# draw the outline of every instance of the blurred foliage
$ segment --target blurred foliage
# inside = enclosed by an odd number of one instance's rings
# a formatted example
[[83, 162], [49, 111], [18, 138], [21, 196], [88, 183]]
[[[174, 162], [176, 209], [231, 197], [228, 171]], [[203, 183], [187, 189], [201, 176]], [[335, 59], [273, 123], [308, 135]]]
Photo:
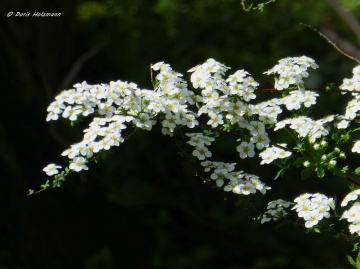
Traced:
[[[308, 87], [325, 87], [327, 82], [341, 83], [343, 77], [350, 77], [355, 63], [341, 55], [327, 41], [299, 23], [306, 23], [318, 27], [329, 19], [343, 37], [358, 46], [358, 42], [349, 28], [324, 1], [282, 1], [266, 6], [263, 12], [244, 12], [240, 0], [168, 0], [148, 1], [142, 0], [66, 1], [52, 0], [17, 1], [3, 0], [0, 25], [2, 60], [0, 64], [4, 82], [1, 86], [0, 150], [1, 192], [0, 198], [2, 219], [0, 226], [0, 268], [224, 268], [228, 269], [307, 268], [348, 268], [347, 256], [352, 246], [326, 235], [305, 235], [304, 231], [288, 226], [275, 229], [276, 224], [261, 225], [250, 219], [258, 216], [233, 204], [236, 198], [221, 191], [195, 177], [197, 166], [180, 157], [174, 139], [162, 136], [159, 130], [132, 137], [105, 160], [90, 167], [90, 171], [72, 176], [61, 189], [49, 190], [33, 197], [26, 197], [27, 189], [42, 184], [46, 177], [41, 169], [50, 162], [66, 162], [60, 155], [68, 146], [82, 138], [81, 128], [71, 128], [67, 122], [45, 123], [47, 106], [61, 90], [69, 88], [76, 82], [100, 83], [120, 79], [138, 83], [140, 87], [151, 88], [149, 65], [164, 60], [188, 78], [187, 70], [211, 57], [235, 69], [246, 69], [266, 88], [272, 86], [272, 79], [261, 74], [283, 57], [305, 55], [313, 57], [321, 68], [310, 75]], [[268, 195], [256, 197], [258, 208], [265, 208], [267, 200], [281, 198], [290, 199], [304, 191], [323, 191], [329, 195], [334, 195], [334, 189], [346, 191], [341, 181], [331, 176], [326, 179], [313, 182], [302, 182], [295, 171], [273, 182], [277, 169], [259, 169], [254, 159], [240, 162], [251, 173], [259, 174], [273, 189]], [[323, 115], [341, 112], [346, 104], [335, 93], [321, 98], [317, 113]], [[230, 139], [224, 138], [223, 142], [215, 146], [218, 151], [216, 158], [228, 161], [239, 161]], [[8, 11], [34, 12], [43, 10], [47, 12], [61, 12], [61, 18], [25, 18], [5, 17]], [[360, 11], [356, 1], [341, 1], [359, 19]]]

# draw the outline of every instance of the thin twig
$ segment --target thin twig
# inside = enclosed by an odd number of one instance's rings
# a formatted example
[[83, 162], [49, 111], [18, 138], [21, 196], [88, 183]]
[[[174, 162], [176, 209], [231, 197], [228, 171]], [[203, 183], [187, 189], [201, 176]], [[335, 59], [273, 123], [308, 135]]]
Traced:
[[347, 175], [346, 174], [346, 179], [354, 184], [358, 186], [360, 186], [360, 182], [359, 182], [356, 180]]
[[343, 55], [348, 58], [355, 61], [359, 64], [360, 64], [360, 60], [348, 54], [343, 51], [331, 40], [325, 35], [317, 29], [314, 27], [310, 25], [302, 23], [299, 23], [302, 25], [311, 29], [317, 33], [322, 37], [328, 41], [331, 45]]
[[251, 3], [248, 9], [245, 4], [245, 2], [246, 0], [241, 0], [241, 4], [242, 6], [244, 11], [248, 12], [252, 10], [254, 10], [261, 9], [262, 12], [262, 9], [265, 5], [272, 3], [274, 3], [277, 1], [275, 0], [270, 0], [264, 3], [260, 4], [257, 5], [259, 6], [254, 7], [253, 8]]

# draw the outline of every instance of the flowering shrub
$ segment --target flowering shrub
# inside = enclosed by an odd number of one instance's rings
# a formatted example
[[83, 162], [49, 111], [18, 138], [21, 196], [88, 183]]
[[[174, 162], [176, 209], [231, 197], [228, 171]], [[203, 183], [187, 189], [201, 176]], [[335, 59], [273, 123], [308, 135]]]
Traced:
[[[305, 87], [305, 80], [309, 75], [308, 70], [319, 68], [314, 60], [305, 56], [282, 59], [272, 68], [264, 73], [275, 77], [275, 89], [258, 89], [259, 84], [246, 70], [239, 70], [232, 74], [225, 76], [230, 68], [212, 59], [189, 70], [193, 89], [190, 89], [182, 74], [176, 72], [167, 64], [161, 62], [151, 66], [152, 72], [157, 72], [153, 82], [154, 90], [139, 89], [136, 84], [122, 81], [112, 81], [108, 84], [90, 85], [85, 82], [74, 85], [73, 89], [61, 92], [49, 106], [47, 120], [57, 120], [61, 117], [69, 119], [72, 125], [91, 115], [90, 125], [84, 131], [83, 140], [71, 146], [61, 154], [69, 159], [69, 165], [65, 167], [52, 163], [43, 168], [47, 175], [53, 178], [45, 183], [39, 192], [51, 187], [59, 187], [69, 174], [89, 169], [89, 163], [98, 159], [103, 152], [119, 146], [138, 130], [151, 131], [154, 125], [159, 124], [164, 135], [172, 136], [178, 132], [185, 132], [188, 146], [192, 147], [192, 158], [198, 159], [204, 170], [203, 179], [210, 182], [214, 181], [216, 186], [227, 192], [242, 196], [254, 195], [259, 192], [264, 195], [272, 188], [266, 184], [267, 179], [261, 179], [257, 176], [243, 171], [241, 165], [212, 160], [211, 144], [221, 135], [232, 135], [238, 140], [236, 148], [240, 159], [260, 157], [260, 165], [276, 164], [280, 169], [275, 179], [284, 175], [285, 171], [293, 167], [301, 168], [300, 178], [304, 180], [314, 175], [322, 179], [327, 172], [348, 180], [352, 191], [341, 201], [341, 207], [352, 206], [340, 216], [336, 211], [336, 197], [329, 197], [320, 193], [304, 193], [290, 201], [279, 199], [269, 202], [266, 211], [261, 211], [259, 219], [263, 223], [274, 220], [285, 222], [317, 231], [321, 231], [320, 221], [332, 217], [348, 220], [350, 235], [338, 233], [352, 243], [356, 243], [360, 232], [360, 204], [358, 200], [360, 182], [351, 177], [349, 166], [339, 167], [336, 160], [346, 158], [346, 154], [342, 147], [346, 144], [352, 144], [352, 152], [360, 154], [360, 141], [350, 140], [353, 133], [360, 129], [355, 126], [360, 106], [360, 67], [354, 68], [352, 79], [345, 79], [339, 90], [329, 89], [310, 89]], [[315, 105], [320, 92], [329, 90], [352, 94], [353, 98], [349, 102], [343, 115], [329, 115], [321, 119], [316, 119], [306, 116], [310, 107]], [[281, 130], [285, 130], [293, 140], [294, 146], [290, 146], [270, 136]], [[255, 103], [258, 94], [266, 91], [283, 93], [281, 97]], [[360, 173], [360, 168], [351, 168], [354, 175]], [[335, 232], [330, 228], [323, 231]]]

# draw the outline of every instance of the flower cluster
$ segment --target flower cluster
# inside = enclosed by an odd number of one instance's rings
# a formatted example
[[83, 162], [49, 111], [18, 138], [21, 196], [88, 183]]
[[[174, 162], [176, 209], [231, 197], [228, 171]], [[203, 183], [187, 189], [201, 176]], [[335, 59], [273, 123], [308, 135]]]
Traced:
[[191, 145], [195, 147], [195, 149], [193, 152], [193, 156], [197, 157], [200, 160], [204, 160], [207, 156], [207, 158], [212, 156], [212, 154], [206, 146], [210, 146], [211, 144], [215, 139], [212, 137], [203, 135], [203, 133], [187, 133], [186, 136], [190, 137], [190, 141], [186, 142]]
[[298, 211], [298, 216], [302, 218], [306, 221], [305, 223], [305, 227], [310, 228], [318, 224], [318, 222], [324, 218], [330, 218], [330, 212], [329, 214], [330, 209], [335, 210], [335, 202], [333, 198], [329, 198], [324, 195], [319, 193], [313, 194], [305, 193], [296, 198], [294, 201], [296, 204], [292, 209]]
[[276, 76], [275, 81], [275, 88], [281, 90], [288, 89], [292, 85], [296, 85], [300, 90], [304, 90], [304, 83], [303, 78], [307, 78], [309, 75], [307, 70], [310, 66], [313, 70], [319, 67], [318, 66], [313, 59], [305, 56], [300, 57], [289, 57], [278, 61], [279, 64], [276, 65], [271, 69], [263, 73], [268, 75], [273, 74]]
[[341, 204], [342, 207], [348, 206], [347, 205], [350, 201], [354, 201], [358, 199], [358, 197], [360, 194], [360, 189], [359, 189], [352, 191], [345, 196]]
[[308, 117], [304, 116], [300, 116], [295, 118], [287, 119], [277, 122], [274, 131], [281, 129], [289, 125], [290, 129], [293, 129], [297, 133], [299, 137], [304, 137], [308, 136], [311, 142], [315, 142], [318, 139], [329, 134], [329, 130], [326, 127], [327, 123], [334, 121], [334, 116], [328, 116], [322, 119], [315, 121]]
[[360, 204], [359, 202], [355, 202], [350, 209], [345, 211], [342, 216], [341, 219], [347, 219], [347, 221], [351, 223], [349, 226], [350, 233], [355, 234], [353, 233], [358, 233], [356, 234], [360, 235]]
[[[48, 108], [47, 121], [56, 120], [61, 116], [75, 122], [92, 114], [97, 115], [84, 131], [84, 136], [82, 141], [73, 145], [61, 154], [70, 158], [69, 168], [77, 172], [88, 169], [86, 164], [93, 155], [103, 150], [108, 150], [114, 146], [119, 146], [124, 140], [122, 133], [130, 125], [136, 128], [149, 131], [157, 122], [155, 118], [163, 125], [162, 133], [172, 135], [176, 127], [180, 125], [192, 128], [198, 124], [195, 114], [187, 108], [194, 103], [194, 93], [188, 90], [186, 82], [181, 79], [182, 75], [173, 71], [168, 64], [159, 63], [151, 67], [156, 71], [160, 71], [156, 78], [158, 84], [155, 91], [138, 89], [137, 84], [120, 81], [113, 81], [108, 84], [90, 85], [85, 82], [74, 85], [74, 89], [64, 91], [58, 95]], [[46, 170], [48, 175], [58, 174], [57, 170], [50, 167]]]
[[[168, 63], [160, 62], [150, 67], [157, 74], [152, 82], [154, 90], [139, 89], [136, 84], [118, 80], [106, 84], [90, 85], [86, 82], [75, 84], [73, 89], [62, 91], [48, 107], [47, 121], [63, 118], [70, 120], [72, 124], [80, 122], [84, 117], [90, 117], [88, 127], [84, 129], [83, 140], [72, 145], [61, 154], [69, 159], [69, 165], [63, 169], [61, 165], [51, 163], [42, 170], [49, 176], [54, 176], [52, 187], [59, 186], [70, 172], [78, 172], [89, 169], [88, 163], [98, 157], [100, 153], [120, 145], [137, 130], [151, 131], [156, 124], [161, 125], [162, 134], [172, 136], [184, 128], [196, 130], [186, 133], [188, 144], [193, 147], [192, 155], [200, 160], [205, 173], [209, 173], [209, 181], [214, 181], [217, 186], [225, 191], [245, 195], [260, 193], [264, 194], [272, 188], [265, 185], [258, 176], [241, 171], [235, 171], [235, 167], [242, 164], [213, 161], [210, 147], [219, 135], [234, 135], [238, 141], [236, 148], [240, 160], [260, 156], [260, 165], [274, 163], [281, 168], [276, 178], [292, 165], [299, 166], [303, 164], [301, 176], [304, 180], [315, 172], [319, 178], [323, 178], [326, 170], [345, 178], [348, 167], [341, 169], [337, 167], [337, 158], [346, 158], [345, 154], [339, 147], [349, 141], [351, 134], [359, 129], [346, 131], [358, 115], [360, 108], [360, 66], [353, 68], [353, 78], [344, 80], [339, 89], [352, 92], [353, 98], [347, 105], [344, 115], [331, 115], [317, 120], [307, 116], [302, 116], [302, 112], [309, 112], [309, 108], [316, 104], [319, 94], [311, 90], [306, 90], [304, 79], [308, 77], [308, 68], [317, 69], [318, 65], [310, 57], [302, 56], [282, 59], [271, 69], [266, 72], [275, 76], [275, 89], [270, 91], [282, 90], [282, 97], [258, 102], [256, 98], [259, 84], [248, 72], [243, 69], [227, 76], [226, 73], [230, 68], [212, 59], [189, 70], [191, 74], [190, 80], [194, 90], [190, 90], [182, 74], [175, 72]], [[311, 228], [324, 218], [329, 218], [331, 209], [335, 209], [334, 199], [318, 193], [314, 194], [306, 193], [296, 198], [293, 210], [297, 211], [299, 217], [304, 219], [306, 228]], [[294, 204], [279, 199], [268, 203], [267, 209], [262, 218], [261, 223], [282, 218], [287, 215], [286, 208]], [[360, 234], [360, 203], [357, 202], [341, 216], [350, 222], [350, 232]], [[296, 147], [290, 147], [285, 143], [275, 141], [283, 136], [270, 137], [274, 132], [285, 129], [296, 141]], [[360, 189], [347, 194], [341, 205], [346, 206], [348, 202], [357, 200]], [[352, 152], [360, 153], [360, 140], [353, 143]], [[290, 158], [294, 152], [297, 159]], [[47, 181], [43, 188], [50, 186]]]
[[280, 199], [278, 199], [268, 203], [267, 210], [263, 215], [261, 221], [262, 224], [266, 222], [268, 222], [272, 220], [278, 220], [283, 217], [285, 217], [288, 213], [286, 212], [284, 208], [286, 208], [290, 207], [293, 203]]
[[[350, 92], [353, 91], [357, 90], [357, 92], [360, 88], [360, 66], [358, 66], [354, 68], [352, 72], [353, 73], [353, 77], [350, 79], [346, 78], [343, 80], [343, 84], [339, 87], [340, 89], [350, 91]], [[353, 93], [354, 96], [358, 96], [358, 93]], [[346, 92], [343, 92], [343, 94], [346, 94]]]
[[[210, 179], [216, 180], [216, 186], [220, 187], [224, 186], [224, 191], [232, 191], [233, 193], [247, 195], [254, 194], [258, 191], [264, 195], [268, 189], [269, 191], [271, 188], [260, 181], [259, 177], [251, 174], [245, 173], [242, 171], [234, 171], [236, 163], [225, 163], [221, 162], [205, 161], [200, 164], [205, 168], [204, 171], [207, 172], [211, 172]], [[227, 184], [224, 180], [228, 180]]]
[[261, 165], [265, 164], [269, 164], [273, 162], [274, 160], [287, 158], [287, 157], [291, 156], [292, 153], [289, 151], [282, 149], [285, 148], [286, 148], [287, 144], [277, 144], [279, 145], [269, 147], [267, 148], [258, 155], [262, 158], [262, 161], [260, 163]]
[[[351, 223], [349, 226], [350, 233], [356, 233], [360, 236], [360, 204], [359, 202], [355, 202], [350, 209], [345, 211], [340, 219], [347, 219], [347, 221]], [[347, 206], [349, 202], [358, 200], [357, 199], [360, 194], [360, 189], [359, 189], [352, 191], [346, 195], [341, 204], [342, 208], [343, 207]]]

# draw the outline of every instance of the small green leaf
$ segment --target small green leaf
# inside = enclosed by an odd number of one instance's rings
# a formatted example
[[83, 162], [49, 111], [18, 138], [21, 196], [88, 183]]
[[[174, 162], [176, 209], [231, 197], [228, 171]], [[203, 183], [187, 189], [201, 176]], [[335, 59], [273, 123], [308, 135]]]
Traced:
[[347, 257], [349, 262], [351, 262], [349, 263], [355, 267], [356, 267], [356, 264], [352, 257], [348, 255]]
[[360, 167], [359, 167], [355, 169], [355, 173], [356, 173], [360, 174]]
[[321, 167], [318, 167], [316, 171], [317, 173], [318, 178], [323, 178], [325, 174], [325, 169], [324, 168], [320, 166]]
[[284, 172], [284, 168], [282, 169], [280, 169], [276, 175], [274, 179], [275, 180], [279, 178], [281, 175], [282, 177], [285, 171]]
[[31, 195], [35, 192], [34, 191], [33, 189], [29, 189], [29, 193], [27, 194]]
[[50, 187], [49, 180], [47, 180], [45, 184], [44, 184], [40, 186], [44, 189], [48, 189], [46, 188]]
[[327, 83], [326, 90], [327, 92], [332, 90], [333, 88], [334, 90], [335, 83]]
[[360, 269], [360, 251], [357, 257], [356, 262], [355, 262], [351, 256], [347, 256], [349, 261], [351, 265], [355, 267], [356, 269]]

